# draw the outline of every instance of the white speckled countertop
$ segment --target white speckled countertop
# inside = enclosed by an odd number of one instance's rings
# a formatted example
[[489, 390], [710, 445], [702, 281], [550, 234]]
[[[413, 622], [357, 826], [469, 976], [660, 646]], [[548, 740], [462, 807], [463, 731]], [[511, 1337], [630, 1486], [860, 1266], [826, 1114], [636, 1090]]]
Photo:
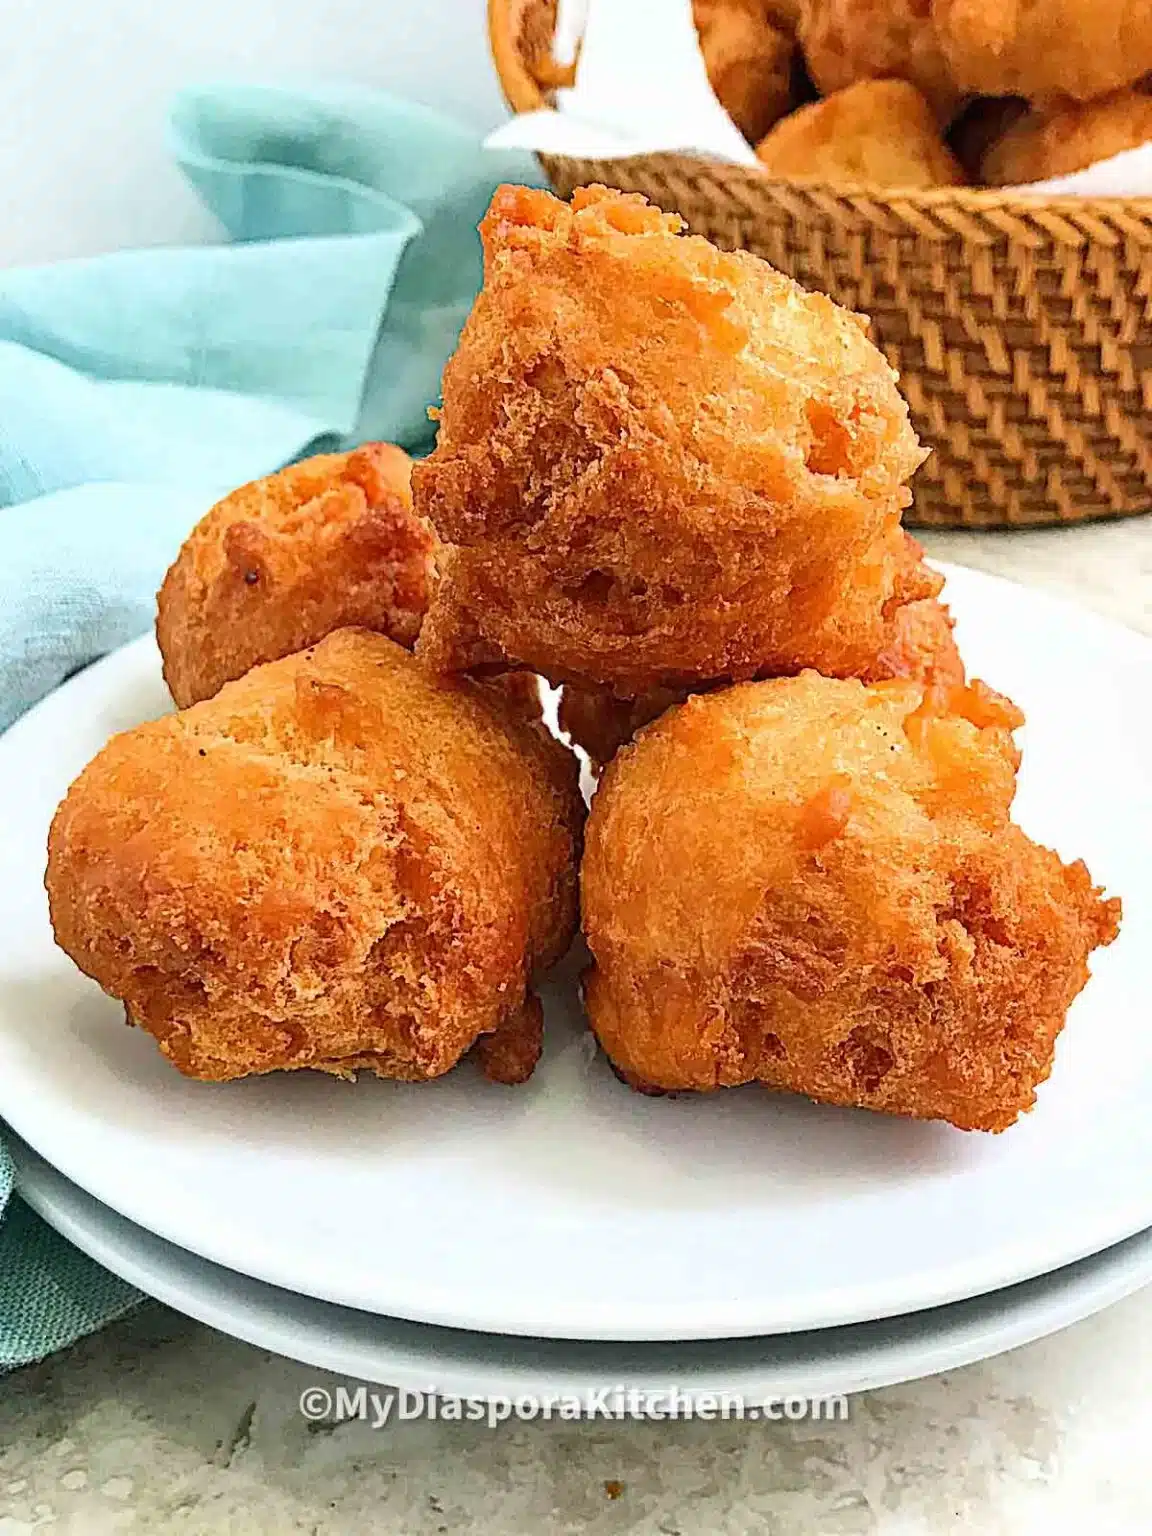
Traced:
[[[298, 1392], [319, 1373], [252, 1349], [155, 1306], [0, 1386], [0, 1535], [102, 1536], [114, 1532], [226, 1533], [236, 1536], [480, 1533], [633, 1533], [637, 1536], [865, 1536], [1083, 1536], [1139, 1536], [1152, 1530], [1152, 1493], [1147, 1447], [1152, 1431], [1152, 1292], [1151, 1288], [1062, 1334], [947, 1376], [862, 1395], [845, 1423], [528, 1423], [491, 1430], [473, 1424], [397, 1423], [379, 1432], [358, 1421], [311, 1431], [297, 1411]], [[929, 553], [1060, 592], [1152, 634], [1152, 517], [1060, 531], [927, 536]]]

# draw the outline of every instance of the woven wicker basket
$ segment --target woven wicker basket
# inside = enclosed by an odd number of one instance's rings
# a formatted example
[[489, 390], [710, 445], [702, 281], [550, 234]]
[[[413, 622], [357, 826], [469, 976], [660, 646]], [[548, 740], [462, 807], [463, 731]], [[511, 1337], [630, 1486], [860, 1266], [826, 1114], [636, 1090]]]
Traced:
[[[561, 196], [590, 181], [641, 193], [720, 246], [750, 250], [803, 283], [871, 316], [874, 337], [899, 373], [919, 433], [935, 450], [917, 476], [910, 522], [941, 527], [994, 527], [1065, 523], [1152, 510], [1152, 198], [1040, 198], [969, 189], [898, 192], [771, 179], [750, 169], [666, 153], [613, 161], [541, 156], [546, 173]], [[488, 0], [492, 47], [505, 95], [517, 112], [543, 105], [540, 81], [556, 0]]]

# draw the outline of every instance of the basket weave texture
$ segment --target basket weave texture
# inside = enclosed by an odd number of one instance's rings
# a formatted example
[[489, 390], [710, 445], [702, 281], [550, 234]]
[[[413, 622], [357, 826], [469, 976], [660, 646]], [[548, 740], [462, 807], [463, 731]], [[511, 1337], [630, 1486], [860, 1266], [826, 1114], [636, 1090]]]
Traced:
[[1062, 523], [1152, 510], [1152, 199], [1046, 199], [954, 188], [905, 194], [770, 179], [744, 167], [717, 165], [681, 155], [648, 155], [624, 160], [542, 159], [547, 173], [561, 196], [591, 181], [642, 194], [721, 247], [750, 250], [801, 282], [872, 318], [872, 334], [898, 372], [918, 430], [934, 451], [915, 479], [915, 504], [904, 520], [921, 525], [987, 527]]

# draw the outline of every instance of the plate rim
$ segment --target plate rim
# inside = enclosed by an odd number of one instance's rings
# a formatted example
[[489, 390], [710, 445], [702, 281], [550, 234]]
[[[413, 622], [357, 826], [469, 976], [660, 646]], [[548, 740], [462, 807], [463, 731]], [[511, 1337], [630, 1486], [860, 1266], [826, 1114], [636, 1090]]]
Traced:
[[[537, 1339], [520, 1335], [497, 1335], [384, 1316], [293, 1293], [204, 1259], [158, 1237], [96, 1200], [16, 1137], [10, 1138], [19, 1196], [64, 1238], [144, 1293], [216, 1330], [310, 1367], [384, 1385], [456, 1396], [502, 1397], [553, 1391], [577, 1395], [610, 1383], [650, 1391], [673, 1385], [691, 1399], [728, 1390], [747, 1397], [851, 1395], [918, 1380], [977, 1363], [1052, 1335], [1152, 1285], [1152, 1227], [1068, 1266], [1000, 1290], [933, 1308], [844, 1326], [782, 1334], [681, 1341], [685, 1347], [705, 1345], [716, 1353], [717, 1363], [703, 1368], [679, 1364], [674, 1382], [665, 1364], [645, 1366], [643, 1379], [629, 1379], [626, 1367], [596, 1376], [582, 1363], [560, 1383], [547, 1377], [540, 1346], [555, 1356], [567, 1351], [666, 1350], [678, 1341]], [[498, 1362], [492, 1366], [458, 1358], [443, 1375], [443, 1357], [435, 1352], [464, 1340]], [[377, 1329], [394, 1352], [387, 1367], [374, 1360], [365, 1323]], [[330, 1341], [349, 1328], [355, 1341], [333, 1355]], [[792, 1358], [766, 1363], [762, 1353], [773, 1345]], [[258, 1320], [237, 1325], [248, 1307]], [[415, 1361], [421, 1343], [427, 1343], [427, 1356]], [[510, 1346], [511, 1364], [498, 1358]], [[213, 1288], [226, 1299], [212, 1301]]]

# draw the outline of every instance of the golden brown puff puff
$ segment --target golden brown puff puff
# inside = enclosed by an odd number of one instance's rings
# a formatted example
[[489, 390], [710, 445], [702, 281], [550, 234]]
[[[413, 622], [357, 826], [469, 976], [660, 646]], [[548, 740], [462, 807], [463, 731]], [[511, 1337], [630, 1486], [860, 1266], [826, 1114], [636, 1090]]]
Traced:
[[931, 0], [801, 0], [799, 35], [809, 73], [822, 95], [830, 95], [864, 80], [894, 78], [913, 84], [927, 100], [938, 124], [945, 125], [955, 116], [962, 99], [941, 48], [933, 22]]
[[414, 643], [429, 600], [437, 541], [429, 526], [413, 513], [410, 488], [411, 460], [403, 450], [387, 443], [371, 443], [345, 454], [316, 456], [237, 489], [211, 509], [190, 534], [158, 593], [157, 635], [169, 689], [180, 708], [214, 695], [223, 683], [243, 675], [251, 666], [292, 654], [341, 627], [364, 625], [408, 647]]
[[909, 188], [961, 185], [966, 179], [962, 166], [945, 144], [928, 103], [915, 87], [899, 79], [866, 80], [802, 107], [780, 121], [756, 147], [757, 158], [768, 172], [777, 177], [817, 179], [827, 182]]
[[1070, 97], [1083, 101], [1131, 84], [1152, 69], [1152, 0], [933, 0], [932, 13], [941, 46], [958, 86], [965, 91], [994, 96], [1019, 95], [1035, 103]]
[[569, 206], [543, 192], [508, 186], [498, 191], [484, 223], [486, 280], [445, 374], [438, 446], [412, 473], [416, 506], [447, 542], [440, 581], [418, 646], [438, 671], [521, 664], [552, 679], [606, 684], [619, 695], [815, 665], [826, 672], [853, 672], [877, 653], [905, 558], [899, 515], [911, 498], [905, 483], [923, 457], [890, 366], [865, 334], [865, 322], [743, 252], [722, 252], [699, 237], [680, 237], [680, 219], [605, 188], [579, 189]]
[[1071, 174], [1102, 160], [1152, 140], [1152, 94], [1139, 90], [1125, 89], [1086, 103], [1067, 102], [1047, 112], [1029, 112], [1010, 125], [1002, 136], [989, 146], [980, 164], [981, 179], [990, 185], [1018, 185]]
[[709, 79], [717, 98], [749, 142], [754, 143], [792, 107], [795, 36], [775, 23], [761, 0], [693, 0], [693, 14]]
[[593, 801], [582, 872], [582, 920], [595, 963], [586, 978], [586, 1006], [599, 1041], [621, 1074], [638, 1086], [661, 1090], [706, 1089], [756, 1081], [825, 1101], [999, 1131], [1032, 1105], [1037, 1084], [1047, 1077], [1067, 1008], [1087, 980], [1087, 955], [1116, 934], [1120, 904], [1101, 899], [1086, 868], [1033, 843], [1009, 818], [1018, 758], [1010, 736], [1020, 712], [981, 684], [928, 692], [916, 683], [831, 680], [808, 671], [796, 678], [740, 685], [673, 708], [614, 758]]
[[538, 110], [544, 98], [557, 88], [574, 84], [575, 70], [573, 63], [563, 64], [555, 57], [554, 44], [558, 13], [558, 0], [488, 0], [488, 26], [493, 57], [504, 94], [514, 112]]
[[340, 630], [308, 651], [256, 668], [207, 701], [114, 737], [71, 787], [51, 826], [47, 883], [56, 940], [187, 1075], [212, 1080], [307, 1066], [346, 1076], [363, 1066], [389, 1078], [424, 1079], [444, 1073], [479, 1036], [502, 1030], [518, 1038], [540, 1017], [528, 988], [531, 975], [566, 950], [575, 924], [575, 871], [582, 811], [573, 757], [497, 690], [468, 680], [438, 680], [393, 641], [364, 630]]

